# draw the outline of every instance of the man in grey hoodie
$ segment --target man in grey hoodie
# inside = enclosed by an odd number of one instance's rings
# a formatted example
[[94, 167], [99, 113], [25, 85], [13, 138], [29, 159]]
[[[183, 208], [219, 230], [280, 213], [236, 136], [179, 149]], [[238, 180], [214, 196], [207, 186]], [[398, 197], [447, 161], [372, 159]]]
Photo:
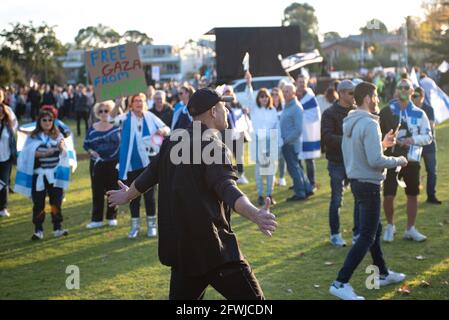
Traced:
[[385, 149], [396, 144], [396, 133], [391, 130], [385, 137], [383, 141], [379, 124], [379, 117], [373, 114], [377, 107], [379, 101], [377, 93], [377, 87], [371, 83], [363, 82], [356, 87], [354, 96], [358, 107], [345, 118], [343, 124], [343, 135], [342, 148], [345, 167], [347, 175], [351, 182], [351, 187], [355, 200], [355, 205], [359, 207], [359, 220], [360, 236], [348, 254], [343, 267], [340, 271], [336, 280], [331, 286], [329, 291], [333, 295], [344, 300], [364, 300], [362, 296], [357, 296], [349, 283], [350, 278], [369, 250], [373, 259], [373, 265], [378, 269], [379, 281], [380, 286], [401, 282], [405, 279], [405, 275], [388, 270], [381, 249], [381, 224], [380, 220], [381, 202], [380, 194], [382, 182], [385, 180], [387, 168], [403, 167], [407, 165], [407, 159], [403, 157], [386, 157], [383, 153]]

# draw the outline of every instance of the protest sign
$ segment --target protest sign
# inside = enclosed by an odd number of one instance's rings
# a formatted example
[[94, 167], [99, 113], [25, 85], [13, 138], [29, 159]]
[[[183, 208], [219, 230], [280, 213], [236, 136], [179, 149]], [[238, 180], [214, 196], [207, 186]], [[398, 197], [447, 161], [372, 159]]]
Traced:
[[85, 57], [86, 64], [89, 75], [94, 88], [94, 91], [97, 102], [118, 98], [146, 91], [146, 82], [142, 64], [139, 57], [137, 44], [133, 43], [107, 48], [102, 48], [86, 52]]

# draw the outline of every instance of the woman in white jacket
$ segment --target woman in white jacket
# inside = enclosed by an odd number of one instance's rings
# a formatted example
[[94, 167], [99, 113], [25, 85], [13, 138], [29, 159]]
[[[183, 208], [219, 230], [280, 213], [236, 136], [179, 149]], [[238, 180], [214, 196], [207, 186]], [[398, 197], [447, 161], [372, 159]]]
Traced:
[[264, 177], [267, 177], [267, 185], [266, 196], [270, 198], [272, 206], [276, 204], [272, 196], [274, 185], [274, 176], [276, 169], [275, 163], [277, 159], [278, 147], [277, 131], [278, 127], [278, 117], [276, 108], [274, 107], [272, 98], [268, 89], [264, 88], [260, 89], [256, 97], [254, 99], [254, 92], [251, 84], [252, 80], [251, 74], [248, 71], [245, 76], [247, 83], [246, 91], [248, 96], [251, 120], [253, 125], [253, 139], [252, 154], [253, 158], [256, 162], [255, 173], [258, 196], [258, 205], [264, 205]]

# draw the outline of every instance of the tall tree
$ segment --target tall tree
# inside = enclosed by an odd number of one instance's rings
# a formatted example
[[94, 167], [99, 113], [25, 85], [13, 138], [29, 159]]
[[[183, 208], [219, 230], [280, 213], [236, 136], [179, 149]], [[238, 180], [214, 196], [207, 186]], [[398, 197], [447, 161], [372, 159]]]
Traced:
[[303, 50], [312, 50], [319, 47], [319, 43], [318, 34], [319, 33], [318, 20], [316, 16], [314, 7], [306, 3], [297, 3], [295, 2], [288, 6], [284, 11], [284, 17], [282, 21], [282, 25], [286, 26], [293, 25], [298, 25], [301, 30], [302, 42], [302, 46]]
[[122, 37], [122, 41], [127, 42], [134, 42], [141, 45], [148, 45], [153, 43], [153, 39], [151, 38], [145, 33], [135, 30], [129, 30], [124, 33]]
[[115, 45], [119, 43], [121, 39], [120, 34], [112, 28], [101, 24], [95, 26], [89, 26], [85, 28], [80, 29], [75, 39], [76, 46], [81, 49], [89, 49], [105, 47]]
[[34, 76], [38, 78], [39, 81], [54, 82], [61, 79], [63, 72], [61, 65], [56, 57], [65, 55], [65, 48], [57, 38], [54, 30], [55, 26], [50, 26], [43, 22], [40, 26], [34, 26], [31, 21], [27, 24], [18, 23], [14, 24], [10, 24], [11, 30], [4, 29], [0, 34], [4, 40], [1, 46], [0, 55], [9, 59], [20, 66], [25, 72], [27, 78]]
[[333, 32], [326, 32], [324, 35], [324, 40], [328, 40], [341, 39], [341, 37], [339, 33], [337, 32], [331, 31]]
[[366, 25], [360, 28], [360, 31], [362, 35], [369, 36], [376, 34], [387, 34], [388, 30], [386, 26], [383, 22], [378, 19], [373, 19], [368, 21], [367, 21]]

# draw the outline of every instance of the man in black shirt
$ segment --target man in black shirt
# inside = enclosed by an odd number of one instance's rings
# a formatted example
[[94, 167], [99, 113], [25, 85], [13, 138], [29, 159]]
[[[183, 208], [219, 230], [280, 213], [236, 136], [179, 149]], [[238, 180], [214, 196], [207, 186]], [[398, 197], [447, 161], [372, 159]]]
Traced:
[[[188, 105], [189, 112], [194, 119], [194, 123], [186, 130], [172, 132], [171, 138], [163, 143], [160, 153], [130, 187], [120, 184], [121, 190], [108, 192], [110, 206], [125, 204], [155, 185], [159, 184], [158, 214], [159, 234], [159, 256], [161, 263], [171, 267], [170, 299], [179, 300], [202, 299], [209, 283], [227, 299], [263, 299], [264, 295], [254, 275], [240, 250], [237, 239], [230, 226], [230, 217], [232, 209], [256, 224], [265, 235], [270, 236], [276, 228], [275, 216], [269, 212], [269, 198], [263, 209], [258, 210], [236, 186], [237, 175], [231, 165], [230, 152], [217, 134], [227, 128], [227, 110], [224, 103], [225, 99], [211, 89], [200, 89], [192, 96]], [[208, 161], [208, 155], [212, 156], [213, 162]]]

